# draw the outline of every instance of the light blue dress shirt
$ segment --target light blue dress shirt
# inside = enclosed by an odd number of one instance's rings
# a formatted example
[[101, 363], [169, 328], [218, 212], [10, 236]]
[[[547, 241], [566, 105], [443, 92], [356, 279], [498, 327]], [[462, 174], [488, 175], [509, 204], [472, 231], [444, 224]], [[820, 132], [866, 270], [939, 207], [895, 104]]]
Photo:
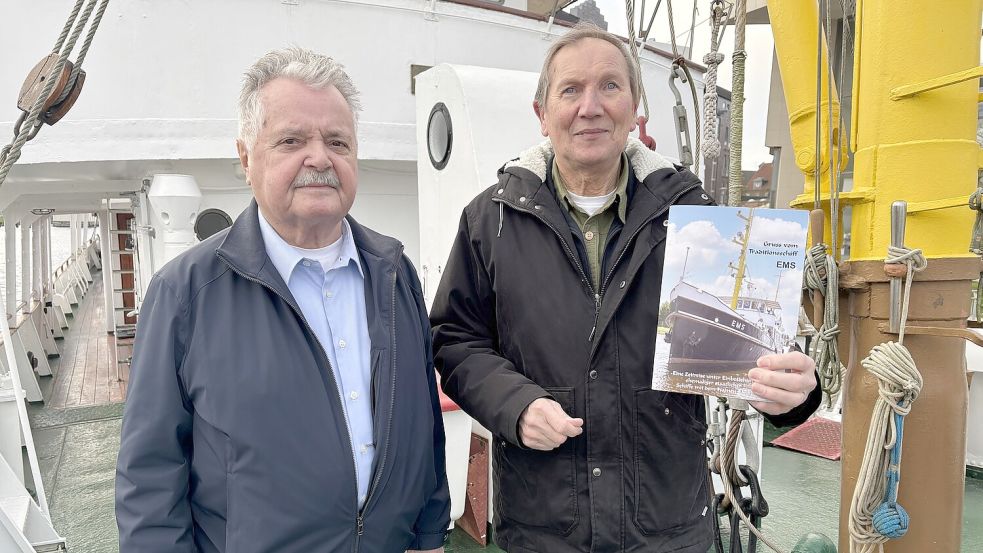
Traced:
[[293, 246], [280, 237], [260, 211], [259, 223], [268, 256], [288, 287], [330, 361], [346, 417], [356, 469], [358, 501], [360, 508], [364, 505], [369, 486], [375, 453], [371, 391], [370, 339], [368, 335], [364, 289], [364, 276], [349, 224], [344, 219], [340, 242], [318, 250], [307, 250]]

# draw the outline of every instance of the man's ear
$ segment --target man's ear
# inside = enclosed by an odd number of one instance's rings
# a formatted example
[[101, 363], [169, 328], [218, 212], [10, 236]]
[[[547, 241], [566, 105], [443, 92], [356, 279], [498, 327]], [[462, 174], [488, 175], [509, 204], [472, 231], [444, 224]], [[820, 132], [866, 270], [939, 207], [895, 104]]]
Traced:
[[245, 175], [247, 184], [251, 186], [249, 175], [249, 152], [242, 140], [238, 139], [236, 141], [236, 146], [241, 165]]
[[549, 137], [545, 116], [545, 111], [544, 107], [539, 104], [539, 102], [534, 100], [533, 104], [533, 108], [536, 115], [540, 122], [541, 126], [541, 134], [545, 137]]

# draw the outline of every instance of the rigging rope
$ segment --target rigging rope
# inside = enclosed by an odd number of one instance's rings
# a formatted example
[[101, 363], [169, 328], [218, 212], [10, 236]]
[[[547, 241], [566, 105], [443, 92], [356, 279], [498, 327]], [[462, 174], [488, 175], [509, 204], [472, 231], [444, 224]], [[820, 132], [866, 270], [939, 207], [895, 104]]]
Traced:
[[650, 117], [649, 107], [644, 87], [644, 80], [642, 77], [640, 58], [634, 25], [634, 0], [626, 0], [626, 12], [629, 43], [630, 51], [637, 70], [638, 77], [639, 91], [642, 101], [645, 120], [648, 121]]
[[908, 514], [897, 502], [903, 432], [903, 417], [908, 414], [922, 387], [923, 380], [908, 350], [903, 345], [905, 325], [907, 321], [911, 284], [915, 273], [925, 269], [928, 263], [919, 249], [890, 246], [886, 263], [907, 265], [898, 342], [892, 341], [875, 346], [862, 362], [863, 367], [878, 379], [878, 396], [872, 414], [865, 453], [852, 499], [848, 525], [850, 536], [852, 553], [872, 553], [882, 549], [882, 544], [889, 540], [903, 536], [908, 528]]
[[731, 59], [734, 65], [732, 91], [731, 118], [730, 163], [728, 195], [728, 205], [735, 206], [739, 202], [743, 186], [742, 177], [742, 164], [743, 114], [745, 67], [746, 52], [745, 47], [746, 13], [746, 0], [737, 0], [735, 8], [735, 49]]
[[[687, 64], [686, 58], [679, 53], [676, 37], [672, 7], [672, 0], [666, 0], [666, 4], [670, 30], [670, 40], [673, 56], [674, 54], [673, 64], [680, 67], [686, 76], [686, 81], [688, 82], [694, 107], [699, 106], [698, 96], [693, 78]], [[696, 139], [695, 151], [699, 152], [701, 147], [700, 136], [700, 121], [698, 115], [694, 120]], [[696, 155], [693, 160], [694, 164], [693, 173], [699, 175], [700, 156]], [[670, 79], [673, 73], [671, 69]]]
[[824, 297], [823, 321], [817, 335], [813, 340], [810, 355], [815, 361], [820, 380], [820, 385], [826, 397], [827, 407], [832, 407], [835, 396], [841, 390], [842, 374], [846, 370], [840, 360], [837, 343], [837, 337], [840, 332], [838, 325], [838, 268], [834, 256], [826, 254], [826, 244], [818, 243], [806, 251], [805, 285], [810, 290], [819, 291]]
[[718, 458], [715, 451], [714, 459], [718, 462], [711, 461], [711, 469], [720, 475], [723, 485], [726, 502], [738, 515], [745, 524], [750, 532], [777, 553], [784, 553], [781, 549], [766, 538], [749, 518], [742, 508], [734, 493], [734, 486], [745, 483], [736, 469], [736, 442], [746, 418], [746, 411], [734, 409], [732, 413], [729, 427], [727, 431], [727, 441], [722, 453]]
[[93, 39], [108, 5], [108, 0], [102, 0], [102, 1], [90, 26], [85, 40], [79, 50], [69, 81], [61, 95], [54, 103], [57, 104], [62, 102], [71, 92], [74, 87], [86, 56]]
[[[52, 54], [58, 54], [58, 60], [51, 72], [45, 77], [46, 81], [42, 90], [29, 111], [23, 114], [15, 127], [14, 140], [0, 151], [0, 185], [3, 184], [11, 168], [20, 157], [22, 148], [26, 142], [34, 138], [43, 123], [42, 111], [54, 88], [75, 45], [98, 0], [90, 0], [79, 18], [79, 12], [84, 0], [77, 0], [75, 5], [61, 33], [55, 43]], [[98, 21], [94, 21], [89, 33], [80, 51], [80, 56], [72, 73], [72, 86], [66, 86], [64, 96], [74, 87], [74, 78], [81, 69], [81, 65], [98, 25]], [[96, 18], [101, 19], [109, 0], [103, 0]]]
[[719, 64], [724, 60], [724, 55], [719, 52], [720, 41], [723, 35], [730, 13], [730, 9], [725, 9], [723, 0], [713, 0], [711, 7], [711, 41], [710, 52], [704, 55], [703, 62], [707, 68], [704, 78], [705, 87], [704, 96], [703, 144], [702, 153], [706, 158], [716, 158], [720, 156], [721, 146], [717, 135], [718, 127], [717, 104], [718, 100], [717, 89], [717, 72]]

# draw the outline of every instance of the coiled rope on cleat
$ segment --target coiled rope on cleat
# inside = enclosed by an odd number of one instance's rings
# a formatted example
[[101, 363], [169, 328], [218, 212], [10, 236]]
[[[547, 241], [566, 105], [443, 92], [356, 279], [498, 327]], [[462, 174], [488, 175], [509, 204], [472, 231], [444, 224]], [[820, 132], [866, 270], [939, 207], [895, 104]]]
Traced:
[[875, 346], [861, 363], [863, 367], [878, 379], [878, 396], [873, 410], [864, 457], [852, 499], [849, 519], [850, 545], [851, 553], [872, 553], [883, 549], [883, 543], [904, 536], [910, 523], [907, 513], [897, 501], [900, 476], [904, 416], [908, 414], [923, 385], [923, 380], [909, 351], [903, 345], [905, 324], [907, 319], [911, 286], [914, 274], [925, 269], [928, 263], [920, 251], [891, 246], [886, 263], [907, 265], [898, 342], [891, 341]]

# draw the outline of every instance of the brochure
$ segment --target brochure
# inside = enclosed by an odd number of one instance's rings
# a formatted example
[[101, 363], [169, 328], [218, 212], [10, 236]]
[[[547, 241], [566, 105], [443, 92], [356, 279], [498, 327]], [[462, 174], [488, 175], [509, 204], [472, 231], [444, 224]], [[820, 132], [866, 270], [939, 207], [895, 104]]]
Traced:
[[670, 208], [652, 385], [652, 389], [764, 401], [752, 392], [748, 372], [764, 354], [788, 352], [794, 342], [801, 299], [801, 285], [805, 259], [808, 212], [793, 209], [740, 208], [711, 206], [674, 206]]

